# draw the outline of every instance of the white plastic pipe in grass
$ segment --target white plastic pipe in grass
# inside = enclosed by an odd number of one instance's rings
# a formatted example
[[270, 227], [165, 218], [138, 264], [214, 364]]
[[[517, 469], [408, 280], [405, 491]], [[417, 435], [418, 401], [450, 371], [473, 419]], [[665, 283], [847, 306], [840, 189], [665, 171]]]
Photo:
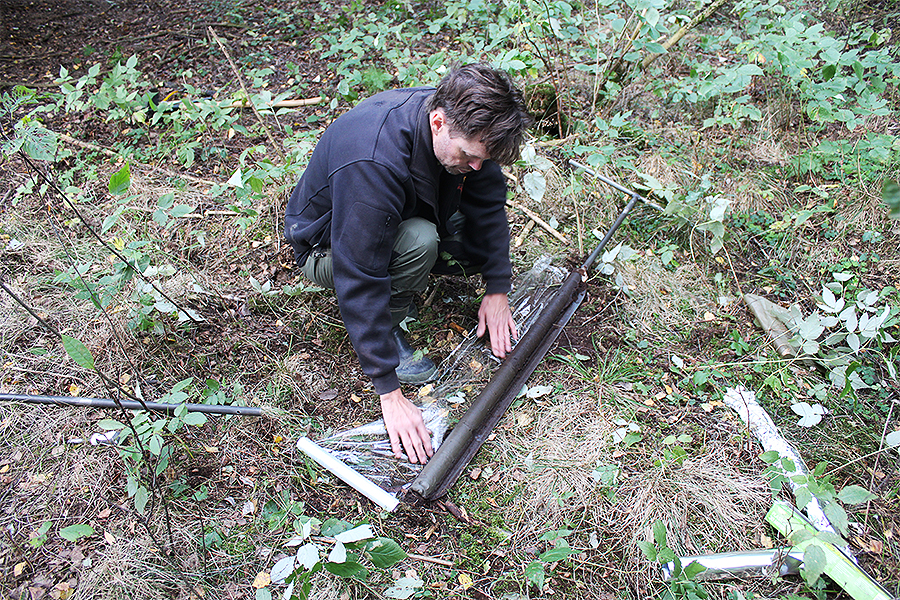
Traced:
[[398, 499], [332, 455], [307, 437], [301, 437], [297, 443], [297, 448], [316, 462], [385, 510], [391, 513], [399, 503]]
[[[776, 451], [783, 458], [789, 459], [796, 468], [792, 471], [785, 469], [784, 475], [796, 497], [797, 489], [802, 486], [793, 479], [798, 475], [809, 476], [809, 472], [797, 451], [783, 437], [769, 415], [759, 404], [754, 393], [742, 387], [728, 388], [723, 398], [724, 403], [738, 414], [758, 440], [765, 451]], [[816, 497], [812, 496], [804, 509], [810, 520], [820, 531], [836, 533]]]

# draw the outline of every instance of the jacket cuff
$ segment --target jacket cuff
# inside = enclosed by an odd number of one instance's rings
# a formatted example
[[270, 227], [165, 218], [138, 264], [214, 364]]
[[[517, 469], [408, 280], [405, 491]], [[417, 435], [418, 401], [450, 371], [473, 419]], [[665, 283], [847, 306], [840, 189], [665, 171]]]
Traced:
[[395, 371], [393, 370], [387, 374], [372, 379], [376, 393], [380, 395], [388, 393], [400, 388], [400, 383]]
[[509, 293], [511, 286], [509, 279], [503, 279], [499, 280], [486, 281], [485, 294]]

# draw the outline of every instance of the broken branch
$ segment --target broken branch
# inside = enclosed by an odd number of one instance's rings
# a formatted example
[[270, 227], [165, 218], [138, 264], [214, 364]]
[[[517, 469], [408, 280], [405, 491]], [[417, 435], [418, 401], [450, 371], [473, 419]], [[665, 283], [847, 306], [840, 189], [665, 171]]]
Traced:
[[570, 241], [562, 234], [550, 225], [538, 215], [534, 212], [526, 207], [515, 202], [515, 201], [510, 200], [506, 203], [513, 208], [518, 209], [565, 245], [570, 245]]

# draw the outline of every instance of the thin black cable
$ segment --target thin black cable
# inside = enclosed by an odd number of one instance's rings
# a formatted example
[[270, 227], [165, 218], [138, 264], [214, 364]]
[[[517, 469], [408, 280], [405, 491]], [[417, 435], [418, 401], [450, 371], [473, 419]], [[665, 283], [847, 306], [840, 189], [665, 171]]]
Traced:
[[[131, 431], [138, 449], [142, 456], [146, 454], [146, 450], [134, 425], [129, 417], [127, 410], [116, 395], [123, 394], [139, 402], [146, 411], [150, 412], [143, 399], [130, 394], [125, 391], [118, 380], [112, 380], [98, 369], [95, 364], [93, 371], [99, 376], [111, 398], [120, 410], [125, 424]], [[49, 220], [59, 243], [62, 247], [70, 264], [74, 266], [79, 278], [91, 296], [92, 301], [100, 307], [99, 300], [87, 283], [82, 277], [68, 248], [62, 239], [48, 202], [46, 206]], [[153, 499], [158, 497], [163, 513], [170, 544], [174, 546], [174, 538], [171, 526], [171, 519], [166, 500], [160, 488], [154, 472], [149, 481]], [[38, 319], [40, 323], [59, 339], [62, 340], [62, 334], [55, 328], [43, 319], [8, 287], [0, 279], [0, 286], [31, 315]], [[116, 327], [104, 310], [100, 309], [108, 321], [119, 345], [127, 358], [127, 352], [120, 338]], [[128, 363], [137, 371], [129, 358]], [[149, 510], [153, 511], [153, 504]], [[140, 477], [140, 471], [136, 474]]]
[[[134, 372], [138, 373], [136, 366], [132, 363], [117, 328], [100, 302], [94, 291], [84, 279], [63, 239], [48, 201], [46, 207], [50, 222], [59, 243], [62, 247], [70, 264], [74, 269], [79, 279], [86, 289], [95, 305], [100, 307], [100, 311], [109, 324], [119, 346]], [[174, 538], [171, 526], [171, 520], [167, 502], [158, 482], [156, 471], [152, 469], [149, 479], [152, 502], [149, 508], [152, 514], [157, 496], [163, 512], [170, 545], [174, 546]], [[134, 436], [135, 441], [142, 456], [147, 453], [135, 427], [132, 423], [125, 408], [110, 388], [107, 376], [101, 378], [108, 392], [121, 411], [126, 422]], [[118, 376], [113, 388], [119, 393], [124, 391], [119, 383], [122, 376]], [[149, 413], [149, 409], [144, 403], [143, 398], [137, 399]], [[95, 372], [99, 373], [95, 366]]]
[[95, 238], [108, 250], [118, 258], [141, 279], [147, 283], [178, 310], [183, 313], [195, 324], [199, 326], [203, 323], [192, 316], [188, 310], [183, 308], [158, 287], [155, 282], [144, 276], [141, 270], [139, 269], [114, 247], [101, 237], [63, 191], [59, 189], [58, 185], [34, 164], [24, 151], [17, 152], [25, 162], [42, 180], [52, 190], [62, 199], [81, 221], [91, 235]]
[[2, 278], [0, 278], [0, 287], [28, 312], [33, 317], [53, 335], [58, 339], [61, 339], [61, 333], [51, 325], [38, 314], [3, 282]]

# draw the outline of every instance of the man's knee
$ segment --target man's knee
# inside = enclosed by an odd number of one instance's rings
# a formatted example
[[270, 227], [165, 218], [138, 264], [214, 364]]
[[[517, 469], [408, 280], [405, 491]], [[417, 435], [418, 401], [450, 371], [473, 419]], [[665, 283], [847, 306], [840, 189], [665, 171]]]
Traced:
[[438, 256], [439, 238], [435, 224], [425, 219], [416, 217], [402, 222], [394, 245], [391, 266], [392, 270], [399, 269], [409, 271], [429, 273]]
[[330, 289], [334, 289], [333, 265], [333, 261], [331, 249], [329, 248], [323, 251], [314, 250], [307, 258], [304, 264], [300, 268], [302, 273], [310, 280], [320, 286]]

